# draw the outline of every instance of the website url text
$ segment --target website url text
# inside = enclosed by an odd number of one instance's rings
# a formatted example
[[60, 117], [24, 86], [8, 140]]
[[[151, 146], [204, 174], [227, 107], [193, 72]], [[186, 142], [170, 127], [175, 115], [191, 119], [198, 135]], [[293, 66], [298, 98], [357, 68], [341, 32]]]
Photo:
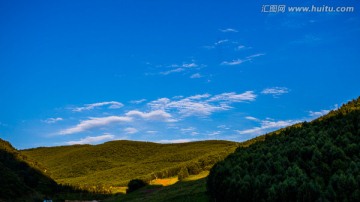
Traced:
[[328, 12], [332, 12], [345, 13], [354, 12], [355, 8], [352, 6], [335, 7], [323, 5], [324, 6], [315, 6], [315, 5], [303, 7], [304, 6], [299, 7], [299, 6], [276, 5], [262, 5], [261, 12], [268, 13], [276, 13], [294, 12], [317, 12], [319, 13], [324, 12], [324, 13]]

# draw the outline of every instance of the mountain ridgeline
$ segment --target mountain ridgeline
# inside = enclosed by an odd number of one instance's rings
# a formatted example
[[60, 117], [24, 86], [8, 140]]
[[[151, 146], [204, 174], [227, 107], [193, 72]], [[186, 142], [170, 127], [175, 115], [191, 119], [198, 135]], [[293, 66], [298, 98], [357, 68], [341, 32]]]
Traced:
[[122, 186], [126, 186], [129, 181], [137, 178], [145, 181], [149, 181], [153, 179], [170, 177], [179, 175], [179, 178], [184, 178], [192, 174], [197, 174], [205, 170], [209, 170], [217, 162], [223, 159], [237, 148], [238, 143], [226, 141], [204, 141], [175, 144], [162, 144], [147, 142], [142, 142], [121, 140], [119, 141], [113, 141], [98, 145], [79, 145], [52, 147], [46, 147], [24, 150], [20, 152], [39, 162], [52, 172], [49, 175], [59, 183], [64, 184], [68, 184], [82, 188], [87, 185], [100, 185], [105, 187]]
[[68, 199], [103, 199], [111, 196], [112, 188], [118, 186], [126, 186], [131, 179], [141, 179], [148, 182], [153, 179], [177, 176], [182, 179], [209, 169], [217, 162], [223, 159], [237, 148], [238, 143], [226, 141], [204, 141], [176, 144], [160, 144], [148, 142], [124, 141], [113, 141], [98, 145], [81, 145], [50, 147], [45, 147], [19, 151], [12, 147], [10, 143], [0, 139], [0, 201], [39, 201], [47, 197], [61, 201]]
[[360, 97], [344, 105], [340, 109], [332, 111], [328, 114], [311, 122], [305, 122], [299, 125], [287, 128], [264, 136], [265, 141], [259, 141], [248, 147], [240, 147], [232, 154], [218, 163], [211, 170], [207, 182], [208, 194], [216, 201], [339, 201], [359, 201], [360, 197]]

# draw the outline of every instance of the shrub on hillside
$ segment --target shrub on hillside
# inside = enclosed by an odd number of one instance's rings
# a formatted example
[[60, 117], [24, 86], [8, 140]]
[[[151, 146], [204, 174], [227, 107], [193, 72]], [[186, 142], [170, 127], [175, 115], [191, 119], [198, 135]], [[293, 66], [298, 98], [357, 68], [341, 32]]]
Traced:
[[190, 162], [187, 166], [188, 171], [190, 175], [195, 175], [199, 174], [202, 170], [202, 169], [198, 162]]
[[147, 185], [148, 185], [148, 183], [140, 179], [135, 179], [131, 180], [128, 184], [128, 188], [126, 192], [129, 193], [130, 193], [143, 187]]
[[187, 167], [182, 167], [179, 172], [178, 175], [178, 180], [181, 181], [190, 175], [189, 174]]

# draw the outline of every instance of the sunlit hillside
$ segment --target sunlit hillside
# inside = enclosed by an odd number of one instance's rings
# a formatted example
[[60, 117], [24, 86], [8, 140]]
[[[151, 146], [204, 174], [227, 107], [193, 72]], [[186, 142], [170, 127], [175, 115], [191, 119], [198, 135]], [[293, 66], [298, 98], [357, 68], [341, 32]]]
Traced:
[[131, 179], [139, 178], [148, 181], [158, 178], [163, 178], [180, 175], [197, 174], [204, 170], [208, 170], [217, 162], [221, 160], [234, 151], [238, 144], [233, 142], [225, 141], [205, 141], [175, 144], [160, 144], [147, 142], [125, 141], [113, 141], [98, 145], [81, 145], [41, 148], [30, 149], [21, 151], [26, 155], [43, 164], [49, 171], [51, 176], [59, 183], [77, 185], [75, 186], [91, 185], [122, 186], [126, 186]]

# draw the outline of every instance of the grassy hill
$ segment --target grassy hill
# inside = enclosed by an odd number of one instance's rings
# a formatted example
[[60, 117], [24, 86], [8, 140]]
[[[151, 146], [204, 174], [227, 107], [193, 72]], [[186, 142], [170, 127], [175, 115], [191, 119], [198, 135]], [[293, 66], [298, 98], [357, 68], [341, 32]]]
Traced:
[[360, 197], [360, 97], [310, 123], [305, 122], [261, 137], [265, 141], [258, 141], [248, 147], [240, 147], [232, 154], [212, 168], [207, 181], [207, 189], [212, 198], [218, 201], [358, 201]]
[[75, 185], [81, 187], [100, 184], [106, 187], [115, 186], [126, 186], [131, 179], [138, 178], [148, 181], [157, 178], [163, 178], [173, 176], [180, 175], [197, 174], [204, 170], [208, 170], [217, 162], [225, 158], [228, 154], [233, 152], [239, 144], [227, 141], [205, 141], [175, 144], [160, 144], [148, 142], [141, 142], [120, 140], [122, 141], [113, 141], [98, 145], [80, 145], [53, 147], [45, 147], [26, 150], [23, 150], [22, 153], [37, 161], [42, 163], [51, 173], [51, 177], [60, 183]]

